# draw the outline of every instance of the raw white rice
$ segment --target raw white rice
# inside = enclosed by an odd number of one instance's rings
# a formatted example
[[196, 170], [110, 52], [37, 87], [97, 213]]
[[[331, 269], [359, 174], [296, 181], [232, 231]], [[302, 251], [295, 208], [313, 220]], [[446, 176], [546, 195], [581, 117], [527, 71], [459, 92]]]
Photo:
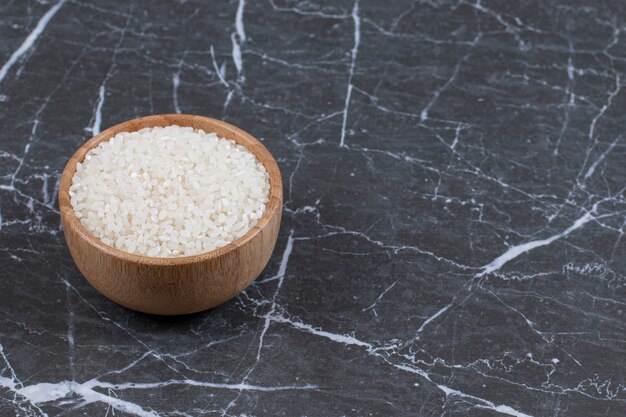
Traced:
[[78, 164], [69, 193], [74, 212], [86, 229], [105, 243], [127, 252], [155, 257], [168, 257], [185, 256], [210, 251], [224, 246], [248, 232], [262, 216], [269, 197], [269, 177], [264, 167], [251, 152], [231, 140], [220, 138], [214, 133], [208, 133], [188, 127], [169, 126], [143, 129], [133, 133], [122, 132], [88, 152], [83, 163]]

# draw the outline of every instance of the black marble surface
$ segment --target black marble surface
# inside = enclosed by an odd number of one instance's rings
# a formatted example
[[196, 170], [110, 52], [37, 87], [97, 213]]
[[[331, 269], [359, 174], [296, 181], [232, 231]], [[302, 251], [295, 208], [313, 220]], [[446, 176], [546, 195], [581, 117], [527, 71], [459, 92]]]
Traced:
[[[626, 155], [626, 6], [625, 2], [463, 1], [328, 2], [279, 0], [227, 2], [3, 1], [0, 7], [0, 416], [407, 416], [626, 416], [626, 174], [623, 166]], [[73, 150], [99, 130], [139, 115], [174, 112], [208, 115], [231, 122], [260, 137], [277, 158], [285, 181], [284, 217], [277, 248], [263, 275], [243, 294], [223, 306], [186, 318], [157, 318], [129, 311], [100, 296], [79, 274], [63, 241], [56, 200], [60, 173]]]

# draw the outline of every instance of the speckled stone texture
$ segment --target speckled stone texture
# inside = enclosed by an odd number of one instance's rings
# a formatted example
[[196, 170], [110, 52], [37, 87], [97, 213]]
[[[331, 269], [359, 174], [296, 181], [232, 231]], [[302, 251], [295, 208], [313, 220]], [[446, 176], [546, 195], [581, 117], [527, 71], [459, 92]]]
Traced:
[[[564, 416], [626, 416], [626, 172], [626, 3], [618, 1], [348, 1], [321, 3], [314, 1], [16, 1], [4, 0], [0, 14], [0, 416]], [[278, 160], [286, 186], [283, 225], [274, 256], [259, 279], [243, 294], [221, 307], [188, 317], [158, 318], [129, 311], [103, 298], [83, 279], [71, 259], [60, 228], [56, 197], [61, 170], [75, 149], [99, 130], [137, 116], [176, 112], [207, 115], [236, 124], [261, 139]]]

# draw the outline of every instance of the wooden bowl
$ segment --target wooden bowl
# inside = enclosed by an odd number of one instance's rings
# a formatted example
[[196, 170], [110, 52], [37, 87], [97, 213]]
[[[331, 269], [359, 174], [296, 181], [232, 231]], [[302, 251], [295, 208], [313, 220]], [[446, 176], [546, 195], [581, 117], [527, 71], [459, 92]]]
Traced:
[[[150, 116], [128, 121], [112, 127], [95, 136], [80, 147], [68, 162], [63, 172], [58, 195], [61, 219], [66, 240], [72, 256], [80, 271], [95, 288], [108, 298], [128, 308], [147, 313], [167, 315], [187, 314], [205, 310], [230, 300], [250, 285], [260, 274], [266, 265], [275, 246], [281, 220], [283, 192], [280, 172], [275, 160], [266, 148], [256, 139], [240, 129], [227, 123], [206, 117], [191, 115], [172, 114]], [[128, 253], [107, 245], [87, 231], [76, 216], [70, 204], [69, 188], [78, 163], [83, 160], [88, 151], [121, 132], [132, 132], [143, 128], [170, 125], [191, 126], [233, 140], [251, 151], [264, 166], [269, 175], [270, 195], [264, 215], [249, 232], [226, 246], [207, 253], [175, 258], [157, 258]]]

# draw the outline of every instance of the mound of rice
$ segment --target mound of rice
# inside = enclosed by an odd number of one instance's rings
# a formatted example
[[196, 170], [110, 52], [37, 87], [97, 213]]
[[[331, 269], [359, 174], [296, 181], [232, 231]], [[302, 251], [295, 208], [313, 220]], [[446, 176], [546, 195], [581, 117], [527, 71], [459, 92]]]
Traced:
[[175, 257], [207, 252], [224, 246], [248, 232], [262, 216], [269, 198], [269, 177], [264, 167], [250, 151], [230, 140], [191, 127], [170, 126], [149, 128], [134, 132], [122, 132], [91, 150], [77, 167], [69, 193], [74, 212], [86, 229], [105, 243], [126, 252], [155, 257]]

